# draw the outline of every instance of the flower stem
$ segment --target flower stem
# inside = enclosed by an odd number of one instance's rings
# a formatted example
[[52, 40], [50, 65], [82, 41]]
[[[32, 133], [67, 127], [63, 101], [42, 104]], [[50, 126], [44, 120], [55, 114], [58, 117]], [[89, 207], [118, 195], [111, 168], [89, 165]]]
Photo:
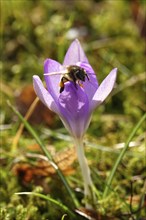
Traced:
[[[94, 203], [95, 195], [94, 197], [93, 191], [93, 187], [92, 178], [91, 180], [89, 165], [88, 167], [87, 161], [85, 157], [84, 152], [83, 140], [81, 139], [75, 139], [74, 142], [75, 140], [75, 145], [78, 158], [82, 174], [84, 183], [84, 189], [85, 203], [85, 207], [91, 209], [93, 208], [92, 204]], [[90, 202], [91, 204], [88, 203]]]

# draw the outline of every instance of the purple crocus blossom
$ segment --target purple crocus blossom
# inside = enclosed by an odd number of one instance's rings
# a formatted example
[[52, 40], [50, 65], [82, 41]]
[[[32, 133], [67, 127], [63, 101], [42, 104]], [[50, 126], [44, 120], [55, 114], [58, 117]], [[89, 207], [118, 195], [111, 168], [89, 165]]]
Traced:
[[[38, 76], [34, 74], [33, 79], [34, 89], [36, 93], [39, 98], [49, 109], [58, 114], [64, 125], [74, 139], [82, 139], [83, 136], [90, 123], [91, 115], [93, 111], [97, 106], [103, 102], [113, 89], [116, 78], [117, 72], [117, 68], [113, 69], [100, 85], [99, 85], [94, 71], [90, 65], [86, 56], [78, 40], [74, 40], [70, 46], [65, 56], [63, 64], [61, 64], [54, 60], [50, 59], [46, 59], [44, 65], [44, 76], [46, 84], [46, 89]], [[66, 67], [71, 65], [76, 65], [83, 68], [89, 76], [89, 80], [87, 79], [82, 83], [83, 87], [77, 84], [77, 89], [72, 81], [66, 82], [64, 90], [61, 94], [59, 91], [59, 85], [61, 74], [52, 74], [50, 73], [65, 71]]]

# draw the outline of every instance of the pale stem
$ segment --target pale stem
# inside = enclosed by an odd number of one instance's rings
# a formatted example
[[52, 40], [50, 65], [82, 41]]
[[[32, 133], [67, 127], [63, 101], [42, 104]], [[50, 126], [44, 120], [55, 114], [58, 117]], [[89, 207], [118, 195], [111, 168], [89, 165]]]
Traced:
[[85, 204], [86, 208], [92, 209], [92, 205], [88, 203], [90, 202], [88, 201], [92, 201], [93, 204], [94, 195], [93, 194], [93, 184], [91, 179], [89, 166], [88, 166], [86, 158], [84, 154], [84, 151], [83, 140], [81, 139], [82, 140], [78, 139], [73, 140], [75, 141], [75, 145], [78, 158], [82, 174], [83, 177], [84, 187]]

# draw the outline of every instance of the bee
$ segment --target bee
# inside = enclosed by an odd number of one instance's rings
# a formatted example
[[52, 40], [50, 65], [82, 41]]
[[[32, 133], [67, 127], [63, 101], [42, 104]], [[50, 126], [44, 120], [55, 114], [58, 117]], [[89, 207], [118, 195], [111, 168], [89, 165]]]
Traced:
[[61, 94], [64, 90], [65, 84], [65, 82], [70, 81], [72, 81], [74, 84], [77, 89], [77, 81], [80, 86], [81, 86], [83, 85], [79, 83], [80, 80], [84, 82], [85, 82], [86, 77], [89, 81], [89, 78], [85, 70], [82, 68], [76, 65], [72, 65], [67, 67], [67, 71], [63, 76], [61, 79], [60, 84], [60, 92]]
[[[66, 70], [59, 73], [52, 73], [52, 75], [55, 74], [61, 74], [63, 75], [60, 81], [60, 93], [62, 93], [64, 91], [65, 85], [66, 82], [71, 81], [73, 82], [75, 87], [77, 88], [77, 82], [79, 86], [83, 86], [82, 85], [80, 82], [80, 80], [84, 82], [85, 82], [86, 78], [89, 80], [89, 77], [84, 69], [85, 68], [82, 68], [76, 65], [71, 65], [67, 67]], [[50, 74], [46, 73], [46, 74], [43, 75], [51, 75], [51, 72]]]

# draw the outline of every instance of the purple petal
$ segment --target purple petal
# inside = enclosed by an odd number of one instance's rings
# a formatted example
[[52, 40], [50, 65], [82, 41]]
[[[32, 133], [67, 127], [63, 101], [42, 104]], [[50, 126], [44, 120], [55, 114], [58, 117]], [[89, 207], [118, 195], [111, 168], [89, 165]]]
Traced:
[[64, 91], [60, 94], [59, 101], [59, 105], [61, 114], [63, 115], [68, 125], [69, 128], [70, 126], [70, 131], [71, 135], [76, 137], [80, 137], [84, 134], [86, 127], [86, 123], [87, 123], [90, 116], [89, 113], [89, 104], [88, 99], [82, 88], [79, 87], [79, 85], [77, 89], [72, 82], [68, 82], [65, 85], [65, 87]]
[[49, 93], [45, 88], [42, 82], [38, 76], [36, 75], [34, 75], [33, 78], [33, 83], [34, 89], [36, 94], [43, 103], [45, 105], [51, 110], [58, 114], [59, 110], [58, 112], [58, 108], [54, 101], [52, 97]]
[[114, 86], [117, 74], [117, 68], [116, 68], [112, 70], [109, 74], [103, 81], [100, 85], [93, 97], [92, 104], [92, 109], [96, 108], [99, 104], [103, 102], [110, 93], [112, 90]]
[[[49, 75], [44, 75], [45, 80], [47, 88], [47, 89], [54, 99], [54, 100], [58, 101], [57, 100], [59, 96], [59, 88], [60, 90], [59, 86], [61, 75], [61, 74], [57, 72], [59, 72], [63, 69], [62, 65], [54, 60], [50, 59], [46, 59], [48, 60], [45, 60], [44, 65], [44, 73], [50, 73], [50, 75], [48, 74]], [[56, 72], [56, 74], [51, 74], [54, 72]]]
[[77, 39], [73, 41], [68, 50], [65, 56], [64, 60], [63, 65], [67, 66], [70, 65], [74, 65], [78, 62], [84, 62], [88, 63], [88, 60], [84, 52], [84, 51], [81, 46], [78, 40]]

